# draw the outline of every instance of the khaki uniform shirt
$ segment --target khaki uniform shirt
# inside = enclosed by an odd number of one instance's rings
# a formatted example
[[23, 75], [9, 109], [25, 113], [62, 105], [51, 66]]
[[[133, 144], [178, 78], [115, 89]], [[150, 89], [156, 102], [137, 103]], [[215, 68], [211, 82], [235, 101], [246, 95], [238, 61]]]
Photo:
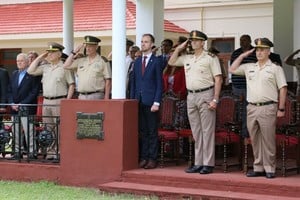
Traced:
[[194, 90], [206, 88], [214, 85], [214, 76], [220, 75], [222, 74], [220, 65], [218, 57], [205, 51], [203, 51], [201, 55], [197, 58], [193, 55], [187, 55], [179, 56], [177, 60], [174, 65], [175, 66], [184, 66], [186, 79], [186, 86], [188, 90]]
[[54, 97], [67, 95], [68, 91], [69, 85], [74, 83], [74, 77], [73, 73], [69, 70], [65, 70], [63, 67], [63, 62], [61, 61], [54, 67], [53, 67], [49, 64], [42, 65], [37, 68], [35, 72], [34, 72], [30, 74], [37, 75], [43, 75], [42, 81], [43, 85], [43, 95], [46, 97]]
[[105, 86], [105, 79], [110, 79], [111, 77], [111, 69], [109, 63], [107, 63], [102, 59], [100, 55], [97, 55], [91, 64], [89, 61], [89, 58], [87, 57], [76, 59], [73, 63], [70, 68], [72, 69], [76, 69], [78, 78], [78, 92], [90, 92], [99, 91], [104, 92]]
[[234, 74], [241, 75], [245, 75], [247, 83], [247, 101], [253, 103], [264, 102], [271, 101], [278, 102], [278, 89], [283, 88], [281, 87], [287, 86], [285, 75], [282, 68], [268, 60], [265, 65], [260, 68], [258, 63], [250, 63], [239, 65], [241, 66], [235, 70]]

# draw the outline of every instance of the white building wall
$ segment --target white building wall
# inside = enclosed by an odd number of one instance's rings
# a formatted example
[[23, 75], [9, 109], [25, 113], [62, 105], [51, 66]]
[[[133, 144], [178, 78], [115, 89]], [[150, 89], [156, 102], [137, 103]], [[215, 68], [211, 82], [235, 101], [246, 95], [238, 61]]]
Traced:
[[293, 23], [294, 31], [294, 50], [299, 49], [300, 49], [300, 12], [299, 14], [300, 6], [300, 0], [294, 0], [294, 25]]
[[243, 34], [249, 34], [253, 40], [258, 37], [267, 37], [273, 40], [273, 3], [263, 3], [265, 4], [245, 5], [228, 5], [215, 7], [213, 6], [208, 7], [204, 7], [173, 9], [165, 9], [165, 19], [169, 20], [175, 24], [184, 28], [189, 31], [196, 29], [201, 30], [207, 34], [209, 38], [230, 37], [235, 37], [235, 46], [239, 46], [239, 37]]
[[[274, 47], [275, 51], [281, 55], [282, 59], [283, 59], [287, 56], [293, 52], [293, 18], [294, 18], [293, 9], [294, 4], [293, 0], [284, 1], [280, 0], [274, 0], [273, 7], [274, 5], [274, 30], [273, 28], [274, 36]], [[296, 74], [292, 67], [284, 64], [283, 65], [288, 82], [289, 81], [296, 81]]]

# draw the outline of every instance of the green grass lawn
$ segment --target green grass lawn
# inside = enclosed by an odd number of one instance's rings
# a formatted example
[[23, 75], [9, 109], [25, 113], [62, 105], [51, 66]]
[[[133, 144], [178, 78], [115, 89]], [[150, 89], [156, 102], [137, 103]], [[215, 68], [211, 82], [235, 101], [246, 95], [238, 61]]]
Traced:
[[153, 197], [142, 196], [138, 196], [123, 194], [108, 194], [100, 191], [96, 189], [86, 188], [73, 187], [61, 186], [51, 182], [43, 182], [29, 183], [10, 181], [0, 181], [0, 199], [3, 200], [129, 200], [133, 199], [140, 200], [156, 200], [159, 198]]

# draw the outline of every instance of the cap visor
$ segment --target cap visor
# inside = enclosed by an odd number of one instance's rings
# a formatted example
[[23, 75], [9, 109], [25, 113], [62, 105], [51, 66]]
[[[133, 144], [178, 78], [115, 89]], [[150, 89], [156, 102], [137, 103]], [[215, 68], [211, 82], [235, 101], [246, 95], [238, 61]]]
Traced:
[[98, 44], [97, 42], [84, 42], [84, 44], [99, 45]]
[[255, 46], [255, 48], [270, 48], [270, 46], [264, 45], [259, 45]]
[[60, 49], [48, 49], [45, 51], [52, 51], [50, 52], [60, 51]]
[[205, 39], [201, 37], [191, 37], [188, 39], [192, 39], [201, 40], [205, 41]]

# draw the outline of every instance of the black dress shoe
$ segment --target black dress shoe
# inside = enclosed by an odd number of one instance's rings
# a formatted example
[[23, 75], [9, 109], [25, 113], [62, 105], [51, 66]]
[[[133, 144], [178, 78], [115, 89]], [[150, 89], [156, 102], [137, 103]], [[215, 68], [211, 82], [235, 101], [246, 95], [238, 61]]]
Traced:
[[248, 177], [253, 177], [266, 176], [266, 173], [264, 172], [260, 172], [252, 171], [250, 172], [249, 172], [245, 175]]
[[142, 168], [143, 168], [147, 165], [148, 161], [146, 160], [141, 160], [139, 163], [139, 167]]
[[185, 172], [188, 173], [199, 173], [200, 171], [203, 167], [204, 166], [195, 165], [191, 167], [186, 169]]
[[200, 171], [199, 173], [202, 174], [209, 174], [213, 172], [213, 167], [211, 166], [204, 166]]
[[266, 178], [270, 179], [275, 178], [275, 174], [270, 172], [267, 172], [266, 174]]
[[157, 167], [157, 162], [152, 160], [147, 161], [149, 162], [144, 166], [144, 169], [153, 169]]
[[23, 155], [18, 153], [14, 153], [16, 154], [10, 158], [7, 159], [9, 160], [19, 160], [23, 158]]
[[35, 160], [33, 159], [37, 159], [37, 155], [30, 153], [28, 157], [28, 159]]

